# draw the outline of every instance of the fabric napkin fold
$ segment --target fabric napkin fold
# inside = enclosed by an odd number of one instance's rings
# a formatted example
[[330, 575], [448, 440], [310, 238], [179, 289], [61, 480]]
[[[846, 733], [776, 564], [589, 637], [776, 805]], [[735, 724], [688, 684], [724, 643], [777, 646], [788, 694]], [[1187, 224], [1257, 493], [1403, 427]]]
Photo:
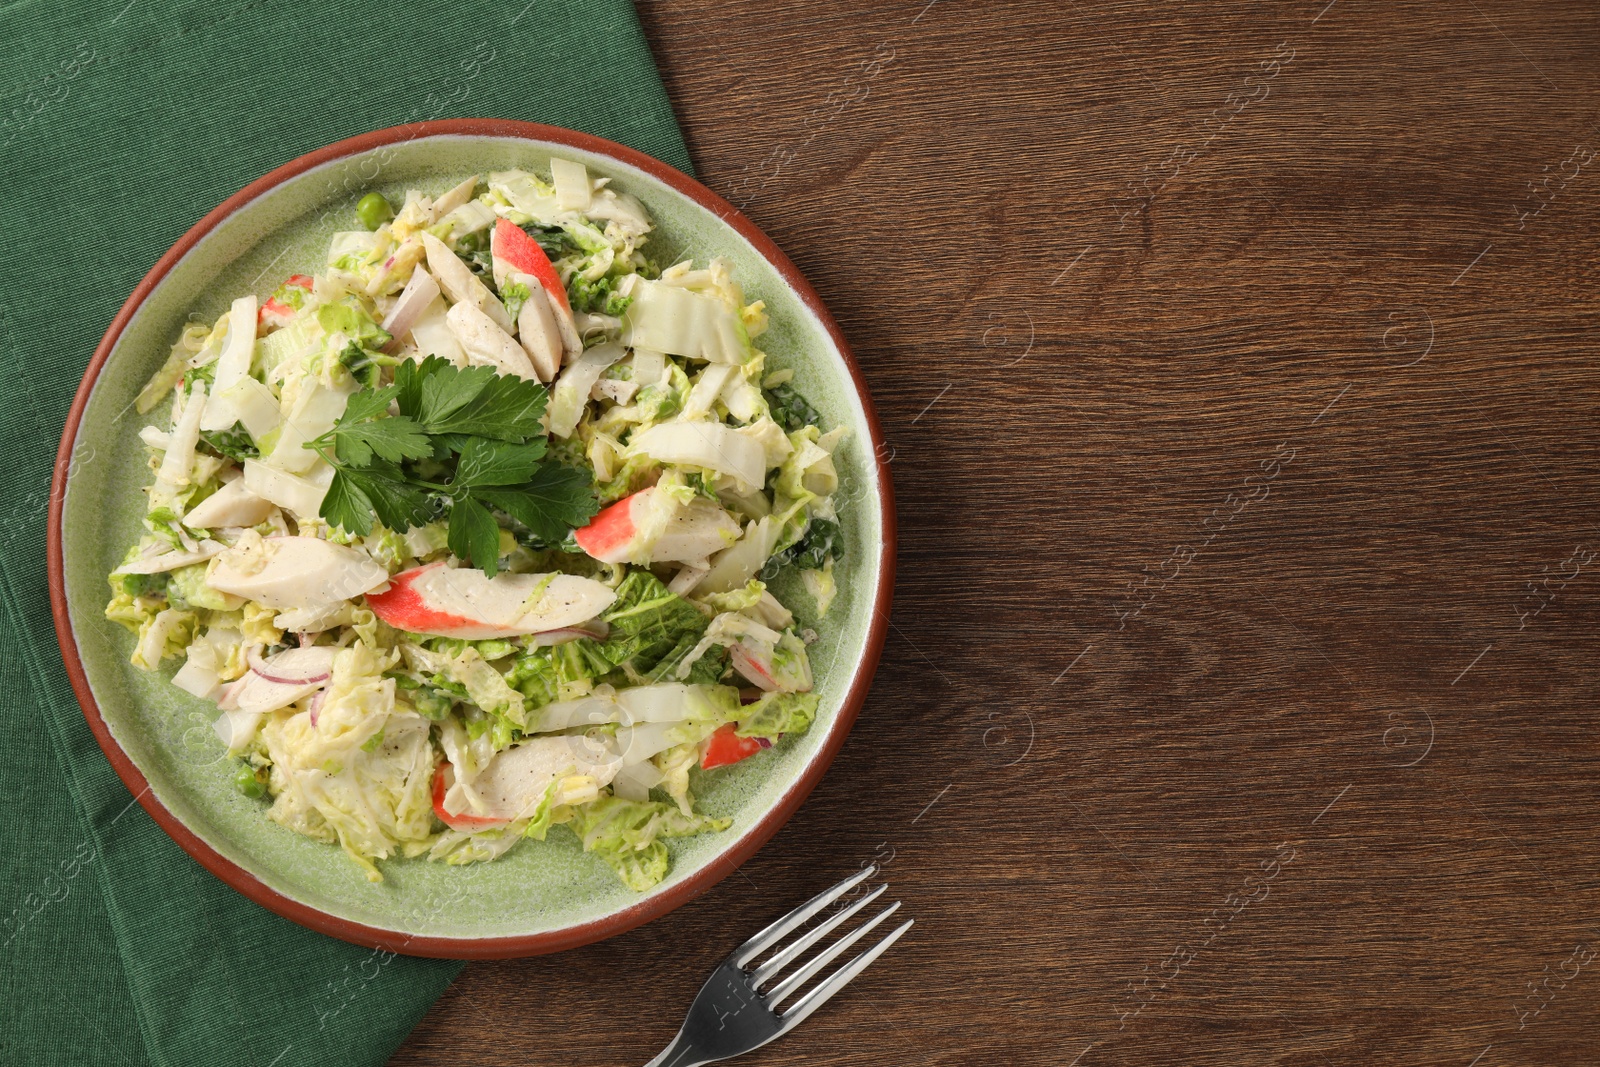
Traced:
[[98, 338], [139, 278], [194, 221], [243, 185], [287, 160], [338, 139], [408, 121], [473, 115], [525, 119], [585, 130], [629, 145], [687, 171], [688, 155], [629, 0], [410, 3], [157, 0], [114, 0], [107, 4], [22, 0], [0, 9], [0, 234], [0, 767], [0, 1064], [353, 1066], [382, 1063], [461, 968], [458, 963], [390, 956], [318, 935], [260, 908], [215, 879], [179, 849], [137, 805], [96, 746], [68, 685], [51, 625], [45, 562], [45, 527], [52, 463], [67, 409]]

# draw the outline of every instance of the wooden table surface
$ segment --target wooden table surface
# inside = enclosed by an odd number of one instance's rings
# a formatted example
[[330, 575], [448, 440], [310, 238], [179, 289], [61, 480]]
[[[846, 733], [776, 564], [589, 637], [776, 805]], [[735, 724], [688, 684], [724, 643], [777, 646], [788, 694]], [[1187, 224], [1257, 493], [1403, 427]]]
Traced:
[[796, 1033], [740, 1062], [755, 1064], [1417, 1064], [1491, 1067], [1600, 1061], [1600, 761], [1593, 731], [1600, 697], [1600, 365], [1593, 335], [1600, 180], [1600, 9], [1581, 4], [1370, 0], [1111, 2], [768, 4], [650, 0], [641, 12], [703, 180], [743, 206], [817, 285], [858, 354], [891, 445], [901, 533], [893, 628], [870, 698], [842, 755], [803, 809], [742, 871], [667, 918], [602, 944], [552, 957], [470, 965], [393, 1059], [395, 1064], [643, 1064], [669, 1040], [701, 979], [736, 940], [875, 855], [918, 924], [900, 945]]

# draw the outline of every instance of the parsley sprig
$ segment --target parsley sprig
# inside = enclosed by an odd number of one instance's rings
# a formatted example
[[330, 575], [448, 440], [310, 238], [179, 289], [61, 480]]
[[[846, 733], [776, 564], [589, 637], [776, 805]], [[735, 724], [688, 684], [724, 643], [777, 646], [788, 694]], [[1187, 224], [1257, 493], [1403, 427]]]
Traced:
[[340, 420], [329, 432], [308, 443], [336, 470], [319, 512], [328, 523], [360, 536], [370, 534], [374, 519], [397, 533], [446, 517], [450, 552], [493, 577], [497, 570], [501, 529], [494, 512], [503, 512], [544, 542], [561, 542], [573, 528], [586, 524], [598, 508], [588, 472], [546, 458], [547, 438], [540, 421], [548, 399], [544, 386], [484, 367], [458, 368], [440, 357], [430, 357], [423, 362], [405, 361], [396, 366], [393, 385], [366, 388], [352, 395]]

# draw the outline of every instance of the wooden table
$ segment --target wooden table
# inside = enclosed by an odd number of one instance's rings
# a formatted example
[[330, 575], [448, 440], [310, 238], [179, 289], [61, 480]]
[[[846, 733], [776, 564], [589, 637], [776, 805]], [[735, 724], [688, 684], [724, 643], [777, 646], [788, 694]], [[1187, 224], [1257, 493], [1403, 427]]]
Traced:
[[901, 535], [894, 627], [869, 701], [841, 758], [796, 818], [739, 873], [673, 915], [613, 941], [558, 956], [470, 966], [395, 1057], [394, 1064], [638, 1065], [659, 1051], [712, 963], [775, 913], [877, 855], [917, 925], [905, 941], [796, 1034], [748, 1058], [754, 1064], [1474, 1064], [1584, 1064], [1600, 1060], [1600, 761], [1594, 733], [1600, 699], [1600, 367], [1593, 335], [1600, 185], [1600, 11], [1580, 4], [1352, 0], [1012, 3], [738, 4], [651, 0], [641, 11], [704, 182], [738, 202], [810, 276], [855, 346], [892, 446]]

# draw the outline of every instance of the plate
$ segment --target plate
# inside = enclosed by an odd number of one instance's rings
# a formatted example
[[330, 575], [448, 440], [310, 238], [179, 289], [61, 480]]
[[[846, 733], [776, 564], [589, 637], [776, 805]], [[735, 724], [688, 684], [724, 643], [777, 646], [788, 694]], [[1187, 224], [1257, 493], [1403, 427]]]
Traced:
[[[115, 317], [89, 364], [65, 426], [56, 466], [48, 531], [53, 614], [65, 664], [89, 726], [120, 777], [145, 809], [195, 860], [250, 899], [300, 924], [351, 942], [405, 954], [457, 958], [504, 958], [564, 950], [611, 936], [658, 917], [710, 888], [756, 851], [798, 808], [839, 750], [864, 699], [885, 635], [893, 575], [894, 519], [885, 447], [861, 374], [836, 324], [793, 264], [744, 215], [693, 179], [641, 153], [589, 135], [530, 123], [481, 119], [438, 121], [391, 128], [329, 145], [278, 168], [231, 197], [195, 225], [155, 264]], [[646, 204], [656, 224], [651, 249], [657, 262], [727, 256], [749, 299], [765, 299], [772, 326], [761, 342], [771, 369], [793, 367], [796, 386], [831, 424], [850, 430], [836, 457], [842, 480], [837, 499], [847, 548], [835, 564], [840, 596], [819, 624], [803, 591], [774, 588], [821, 637], [811, 652], [822, 705], [810, 731], [697, 782], [702, 811], [734, 820], [727, 831], [671, 841], [671, 871], [663, 882], [641, 895], [623, 886], [607, 865], [564, 832], [492, 862], [458, 868], [417, 860], [384, 862], [385, 881], [374, 886], [340, 849], [308, 840], [268, 820], [261, 805], [234, 790], [212, 725], [216, 708], [169, 685], [172, 668], [153, 674], [130, 666], [133, 636], [103, 617], [107, 575], [139, 533], [148, 472], [132, 402], [193, 311], [211, 322], [240, 292], [270, 293], [287, 274], [319, 270], [331, 232], [355, 228], [354, 202], [374, 189], [398, 203], [413, 186], [435, 196], [471, 173], [514, 168], [546, 170], [552, 153], [577, 160]]]

